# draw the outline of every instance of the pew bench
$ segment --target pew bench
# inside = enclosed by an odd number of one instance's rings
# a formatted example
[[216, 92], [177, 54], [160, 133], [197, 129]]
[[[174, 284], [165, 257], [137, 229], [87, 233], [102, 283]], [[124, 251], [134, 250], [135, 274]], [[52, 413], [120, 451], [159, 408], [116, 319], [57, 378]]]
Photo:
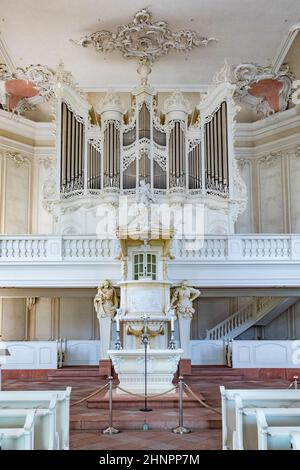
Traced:
[[4, 391], [0, 392], [0, 409], [8, 408], [12, 409], [21, 408], [27, 409], [28, 408], [42, 409], [49, 408], [52, 399], [56, 399], [55, 414], [56, 430], [57, 434], [56, 443], [54, 443], [54, 448], [62, 450], [69, 450], [69, 432], [70, 410], [70, 401], [71, 387], [67, 387], [66, 390], [34, 391]]
[[[243, 416], [241, 414], [243, 408], [268, 408], [291, 407], [295, 408], [300, 407], [300, 390], [288, 390], [284, 389], [280, 390], [268, 389], [236, 389], [226, 390], [224, 386], [220, 386], [222, 409], [222, 446], [223, 450], [238, 448], [242, 446], [242, 439], [236, 430], [241, 428]], [[242, 404], [238, 401], [238, 400], [242, 400]]]
[[300, 450], [300, 432], [294, 432], [294, 431], [290, 433], [291, 443], [292, 449], [295, 450]]
[[34, 450], [34, 438], [35, 410], [31, 409], [25, 410], [2, 410], [0, 417], [0, 450]]
[[258, 448], [260, 450], [292, 450], [290, 449], [299, 450], [300, 423], [300, 409], [291, 409], [287, 408], [283, 409], [268, 409], [256, 409], [257, 432]]
[[[34, 439], [34, 450], [59, 450], [59, 437], [56, 428], [56, 396], [54, 395], [50, 402], [44, 402], [44, 408], [39, 407], [35, 408]], [[6, 402], [2, 402], [3, 408], [0, 408], [0, 427], [2, 428], [4, 423], [13, 421], [14, 417], [28, 414], [28, 409], [23, 409], [18, 406], [20, 406], [18, 402], [8, 402], [6, 407], [4, 404]]]

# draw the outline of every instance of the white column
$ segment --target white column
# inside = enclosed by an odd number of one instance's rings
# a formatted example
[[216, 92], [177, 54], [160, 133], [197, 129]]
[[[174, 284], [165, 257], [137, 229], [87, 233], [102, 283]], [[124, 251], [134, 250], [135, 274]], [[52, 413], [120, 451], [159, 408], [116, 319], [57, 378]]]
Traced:
[[109, 359], [109, 357], [107, 352], [110, 348], [111, 336], [111, 319], [110, 315], [105, 317], [101, 317], [99, 318], [100, 340], [100, 359]]
[[190, 334], [191, 322], [191, 318], [186, 318], [182, 315], [180, 315], [178, 320], [179, 326], [180, 347], [183, 349], [182, 359], [189, 359], [190, 357]]

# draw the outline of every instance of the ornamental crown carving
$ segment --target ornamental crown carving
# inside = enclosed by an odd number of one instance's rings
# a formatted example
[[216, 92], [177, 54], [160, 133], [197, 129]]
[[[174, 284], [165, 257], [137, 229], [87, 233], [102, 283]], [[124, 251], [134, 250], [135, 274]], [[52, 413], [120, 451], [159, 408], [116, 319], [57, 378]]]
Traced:
[[214, 38], [209, 38], [201, 36], [197, 32], [188, 30], [182, 30], [172, 33], [168, 27], [168, 23], [164, 21], [153, 21], [152, 16], [148, 9], [142, 9], [135, 14], [132, 22], [127, 25], [118, 26], [116, 34], [106, 30], [97, 31], [89, 35], [83, 37], [77, 41], [71, 41], [83, 47], [94, 47], [97, 52], [112, 52], [116, 50], [120, 51], [124, 57], [135, 58], [147, 58], [152, 62], [165, 55], [171, 50], [182, 52], [186, 52], [200, 46], [206, 46], [211, 42], [217, 40]]
[[164, 112], [167, 113], [172, 110], [179, 110], [188, 113], [190, 109], [190, 105], [189, 102], [184, 96], [181, 91], [175, 91], [167, 98], [166, 99], [164, 103]]
[[103, 112], [107, 110], [115, 110], [121, 112], [122, 112], [122, 107], [119, 95], [117, 94], [113, 91], [108, 91], [103, 98], [98, 101], [96, 110], [101, 114]]

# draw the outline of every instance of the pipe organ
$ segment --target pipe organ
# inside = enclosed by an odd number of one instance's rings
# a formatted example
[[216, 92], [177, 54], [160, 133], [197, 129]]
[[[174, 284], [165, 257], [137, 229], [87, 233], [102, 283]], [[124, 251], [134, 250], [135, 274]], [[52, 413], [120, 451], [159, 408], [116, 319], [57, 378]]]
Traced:
[[177, 91], [171, 94], [165, 101], [162, 114], [158, 115], [157, 108], [158, 93], [147, 84], [143, 84], [132, 91], [132, 108], [125, 113], [118, 96], [109, 92], [96, 108], [100, 124], [91, 124], [89, 117], [90, 106], [87, 100], [64, 84], [59, 96], [57, 120], [60, 132], [57, 132], [57, 156], [59, 163], [59, 191], [61, 199], [68, 199], [73, 197], [92, 194], [93, 196], [111, 192], [127, 194], [134, 193], [143, 179], [150, 185], [152, 191], [163, 196], [178, 192], [182, 194], [213, 197], [230, 198], [232, 176], [233, 142], [232, 131], [234, 119], [234, 109], [232, 95], [232, 85], [225, 82], [220, 84], [199, 103], [196, 122], [192, 122], [190, 106], [182, 93]]

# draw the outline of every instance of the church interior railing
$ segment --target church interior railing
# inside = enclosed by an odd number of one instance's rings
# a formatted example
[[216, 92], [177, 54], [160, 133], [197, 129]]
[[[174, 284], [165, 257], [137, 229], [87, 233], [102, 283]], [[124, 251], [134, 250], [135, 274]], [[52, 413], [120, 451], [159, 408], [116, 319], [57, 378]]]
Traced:
[[[231, 262], [235, 263], [242, 262], [271, 262], [300, 261], [300, 235], [261, 234], [249, 235], [235, 235], [208, 235], [200, 239], [173, 239], [171, 247], [171, 253], [174, 257], [174, 261], [203, 262]], [[0, 263], [23, 262], [81, 262], [85, 260], [96, 263], [108, 260], [115, 260], [119, 254], [119, 241], [115, 239], [103, 239], [96, 236], [59, 236], [19, 235], [15, 236], [1, 235], [0, 240]]]

